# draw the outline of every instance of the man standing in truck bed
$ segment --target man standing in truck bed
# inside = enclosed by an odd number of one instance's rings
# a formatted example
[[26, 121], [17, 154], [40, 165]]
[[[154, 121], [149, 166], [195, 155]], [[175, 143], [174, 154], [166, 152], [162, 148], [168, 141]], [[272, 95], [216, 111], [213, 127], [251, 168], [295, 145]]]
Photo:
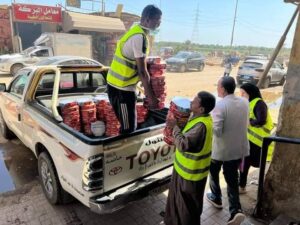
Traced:
[[149, 100], [149, 108], [154, 109], [158, 107], [158, 100], [154, 94], [150, 84], [150, 77], [147, 70], [146, 57], [148, 52], [149, 52], [147, 35], [156, 30], [160, 26], [162, 11], [154, 5], [148, 5], [143, 10], [140, 24], [132, 26], [129, 31], [122, 36], [118, 43], [110, 69], [107, 75], [108, 91], [109, 100], [119, 121], [121, 124], [121, 133], [123, 134], [133, 132], [136, 128], [137, 121], [136, 120], [136, 112], [135, 108], [136, 102], [136, 84], [140, 79], [145, 90], [145, 94]]

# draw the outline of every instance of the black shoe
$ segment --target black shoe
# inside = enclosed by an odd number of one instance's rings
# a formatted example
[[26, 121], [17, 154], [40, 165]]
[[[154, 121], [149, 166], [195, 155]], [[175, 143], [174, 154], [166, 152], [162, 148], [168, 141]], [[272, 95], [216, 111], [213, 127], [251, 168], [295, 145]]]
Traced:
[[165, 211], [162, 211], [158, 214], [162, 217], [165, 217]]
[[213, 195], [212, 193], [208, 193], [204, 196], [206, 196], [206, 200], [210, 203], [215, 207], [219, 209], [222, 209], [223, 208], [222, 204], [222, 200], [220, 199], [216, 199]]
[[239, 225], [243, 222], [246, 217], [241, 210], [239, 210], [235, 213], [231, 214], [231, 216], [229, 220], [228, 221], [227, 225]]

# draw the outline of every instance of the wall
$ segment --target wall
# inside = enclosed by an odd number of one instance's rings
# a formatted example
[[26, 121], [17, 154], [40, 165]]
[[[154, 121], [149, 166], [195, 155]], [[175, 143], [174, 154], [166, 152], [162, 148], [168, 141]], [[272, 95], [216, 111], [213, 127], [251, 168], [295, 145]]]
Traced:
[[0, 8], [0, 54], [4, 54], [7, 53], [12, 52], [12, 43], [10, 19], [8, 7], [2, 7], [4, 8]]

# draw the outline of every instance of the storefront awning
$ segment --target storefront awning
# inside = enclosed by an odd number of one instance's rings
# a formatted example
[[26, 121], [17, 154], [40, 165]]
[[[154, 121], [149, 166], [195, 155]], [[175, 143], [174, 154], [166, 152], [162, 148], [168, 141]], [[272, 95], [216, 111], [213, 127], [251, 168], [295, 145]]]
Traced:
[[66, 33], [72, 30], [97, 31], [95, 32], [124, 32], [125, 28], [124, 24], [120, 19], [116, 18], [107, 17], [90, 15], [80, 13], [68, 12], [64, 11], [63, 14], [63, 29]]

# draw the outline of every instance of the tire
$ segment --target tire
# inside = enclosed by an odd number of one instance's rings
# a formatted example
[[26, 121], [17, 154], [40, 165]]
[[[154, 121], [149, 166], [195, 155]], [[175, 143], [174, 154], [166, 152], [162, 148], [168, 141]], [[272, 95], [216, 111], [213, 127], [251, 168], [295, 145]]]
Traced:
[[203, 71], [204, 67], [204, 64], [199, 64], [198, 67], [198, 71], [201, 71], [199, 72]]
[[269, 87], [271, 82], [271, 78], [269, 77], [267, 77], [264, 83], [263, 88], [264, 89], [268, 88]]
[[280, 82], [279, 85], [284, 85], [285, 81], [286, 81], [286, 77], [284, 76]]
[[6, 139], [10, 140], [14, 138], [15, 136], [13, 132], [9, 129], [5, 121], [4, 120], [3, 116], [0, 110], [0, 132], [2, 136]]
[[179, 71], [179, 72], [183, 73], [186, 72], [187, 69], [186, 64], [185, 66], [184, 64], [180, 66]]
[[14, 64], [13, 66], [12, 64], [10, 71], [11, 75], [15, 76], [18, 71], [24, 67], [24, 65], [20, 64]]
[[54, 164], [50, 156], [45, 152], [43, 152], [39, 155], [38, 160], [38, 168], [39, 176], [42, 188], [45, 195], [48, 201], [53, 205], [62, 204], [68, 203], [72, 199], [70, 195], [62, 189], [57, 174]]

